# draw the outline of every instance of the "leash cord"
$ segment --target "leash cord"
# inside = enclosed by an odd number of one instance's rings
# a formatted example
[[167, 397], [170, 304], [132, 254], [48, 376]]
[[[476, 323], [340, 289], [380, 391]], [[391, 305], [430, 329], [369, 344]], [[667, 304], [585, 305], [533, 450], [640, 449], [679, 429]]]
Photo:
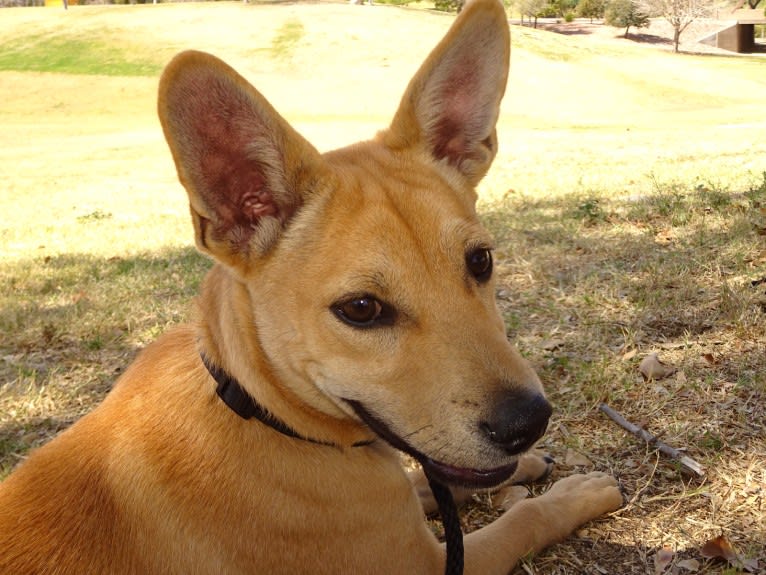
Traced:
[[462, 575], [464, 568], [464, 559], [463, 536], [457, 508], [449, 488], [431, 477], [429, 473], [424, 469], [432, 492], [437, 503], [445, 533], [446, 551], [445, 575]]

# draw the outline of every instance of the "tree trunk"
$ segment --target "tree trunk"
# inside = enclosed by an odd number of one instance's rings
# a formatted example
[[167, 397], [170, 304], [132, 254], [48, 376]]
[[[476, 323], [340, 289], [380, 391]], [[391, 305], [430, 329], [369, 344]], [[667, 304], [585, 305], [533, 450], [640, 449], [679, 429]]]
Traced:
[[630, 25], [628, 25], [625, 32], [624, 37], [625, 38], [627, 39], [628, 37]]
[[674, 32], [674, 49], [675, 53], [679, 53], [679, 49], [680, 37], [681, 31], [679, 27], [675, 27]]

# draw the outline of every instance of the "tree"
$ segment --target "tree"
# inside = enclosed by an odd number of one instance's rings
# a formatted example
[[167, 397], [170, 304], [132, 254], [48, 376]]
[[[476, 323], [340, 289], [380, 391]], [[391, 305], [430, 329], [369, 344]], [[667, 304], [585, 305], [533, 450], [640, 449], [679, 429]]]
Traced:
[[577, 5], [577, 14], [581, 17], [586, 18], [590, 18], [591, 24], [595, 18], [600, 19], [604, 17], [605, 7], [605, 0], [581, 0]]
[[639, 0], [643, 9], [647, 11], [649, 14], [663, 17], [673, 26], [674, 32], [674, 51], [679, 53], [679, 47], [680, 37], [684, 30], [695, 20], [701, 18], [706, 18], [712, 16], [714, 7], [714, 0]]
[[537, 20], [548, 6], [548, 0], [519, 0], [517, 6], [523, 22], [524, 16], [527, 16], [530, 22], [534, 19], [534, 27], [537, 28]]
[[625, 28], [625, 32], [624, 37], [627, 39], [630, 27], [642, 28], [649, 25], [649, 15], [641, 8], [636, 0], [611, 0], [606, 7], [604, 17], [607, 24], [612, 26]]
[[549, 0], [549, 4], [552, 12], [553, 12], [555, 17], [564, 17], [568, 13], [572, 13], [576, 8], [578, 3], [577, 0]]

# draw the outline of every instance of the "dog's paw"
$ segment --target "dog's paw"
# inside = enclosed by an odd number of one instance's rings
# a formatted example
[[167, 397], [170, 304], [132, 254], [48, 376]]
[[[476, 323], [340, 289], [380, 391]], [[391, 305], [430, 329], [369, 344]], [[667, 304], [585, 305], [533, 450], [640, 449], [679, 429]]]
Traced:
[[539, 450], [533, 450], [520, 457], [517, 468], [510, 481], [511, 485], [516, 485], [532, 483], [547, 478], [552, 471], [556, 461], [549, 455]]
[[586, 474], [576, 474], [557, 481], [551, 488], [546, 495], [559, 500], [561, 505], [567, 506], [580, 516], [579, 520], [583, 522], [619, 508], [623, 505], [624, 501], [622, 491], [618, 482], [613, 476], [606, 473], [596, 471]]

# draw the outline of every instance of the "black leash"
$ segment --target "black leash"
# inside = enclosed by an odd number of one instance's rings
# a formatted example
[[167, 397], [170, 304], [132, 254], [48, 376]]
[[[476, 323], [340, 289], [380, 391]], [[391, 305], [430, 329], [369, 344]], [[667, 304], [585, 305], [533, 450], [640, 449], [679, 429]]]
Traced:
[[[254, 418], [286, 436], [320, 445], [335, 446], [335, 444], [305, 437], [271, 414], [248, 394], [237, 380], [221, 368], [212, 364], [204, 354], [199, 354], [203, 364], [217, 384], [216, 392], [219, 397], [234, 413], [246, 420]], [[436, 480], [429, 474], [427, 465], [422, 465], [431, 490], [437, 503], [445, 534], [446, 554], [445, 575], [462, 575], [464, 568], [464, 556], [463, 537], [457, 508], [449, 488]], [[357, 447], [370, 445], [374, 441], [357, 442], [352, 446]], [[398, 449], [397, 445], [391, 445]]]
[[462, 575], [464, 570], [464, 557], [463, 536], [458, 511], [451, 492], [448, 487], [434, 479], [428, 472], [425, 466], [424, 471], [428, 480], [430, 488], [437, 503], [441, 519], [445, 532], [446, 554], [445, 575]]

